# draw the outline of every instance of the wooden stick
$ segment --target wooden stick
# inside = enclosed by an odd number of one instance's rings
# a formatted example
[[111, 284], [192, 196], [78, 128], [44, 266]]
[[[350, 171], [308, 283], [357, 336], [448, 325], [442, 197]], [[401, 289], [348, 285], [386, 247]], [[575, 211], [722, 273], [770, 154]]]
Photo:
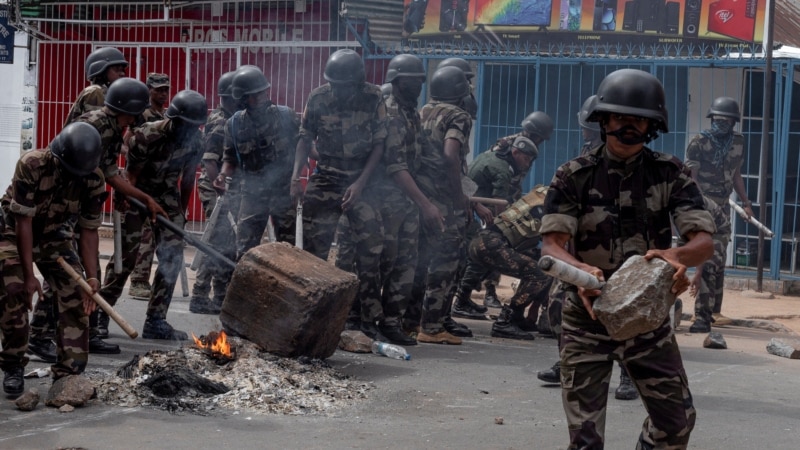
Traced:
[[93, 292], [92, 287], [84, 280], [82, 276], [73, 269], [62, 257], [58, 257], [57, 261], [68, 274], [80, 285], [83, 290], [91, 295], [93, 300], [134, 340], [138, 336], [138, 332], [120, 315], [98, 294]]
[[508, 202], [506, 200], [500, 199], [489, 198], [481, 197], [473, 197], [469, 197], [471, 202], [476, 203], [480, 203], [486, 205], [499, 206], [504, 207], [508, 206]]

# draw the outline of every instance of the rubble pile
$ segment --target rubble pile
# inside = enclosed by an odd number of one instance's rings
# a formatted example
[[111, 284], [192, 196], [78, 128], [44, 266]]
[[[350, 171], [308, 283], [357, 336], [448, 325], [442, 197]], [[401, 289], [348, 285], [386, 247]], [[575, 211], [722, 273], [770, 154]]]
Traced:
[[310, 414], [326, 414], [366, 398], [371, 384], [354, 380], [337, 372], [322, 360], [303, 358], [293, 359], [283, 358], [264, 352], [252, 342], [236, 338], [229, 338], [236, 347], [236, 360], [221, 364], [190, 343], [178, 350], [168, 351], [153, 350], [140, 357], [136, 357], [114, 374], [96, 372], [86, 373], [96, 384], [98, 400], [123, 407], [149, 406], [180, 413], [185, 412], [204, 415], [213, 414], [240, 413], [301, 415]]

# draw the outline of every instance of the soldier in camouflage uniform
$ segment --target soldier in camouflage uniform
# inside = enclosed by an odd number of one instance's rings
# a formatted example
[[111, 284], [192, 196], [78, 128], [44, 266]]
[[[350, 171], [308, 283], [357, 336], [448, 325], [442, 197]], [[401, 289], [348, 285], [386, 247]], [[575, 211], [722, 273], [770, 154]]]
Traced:
[[92, 83], [81, 92], [68, 113], [64, 126], [75, 121], [79, 117], [88, 112], [101, 109], [104, 105], [106, 92], [111, 84], [118, 79], [124, 77], [128, 63], [124, 56], [118, 49], [111, 47], [102, 47], [93, 51], [85, 60], [85, 72], [87, 79]]
[[[517, 176], [521, 173], [527, 173], [531, 165], [538, 155], [538, 148], [531, 140], [523, 136], [517, 136], [512, 146], [495, 151], [488, 151], [479, 155], [469, 164], [468, 176], [478, 187], [475, 196], [505, 200], [510, 205], [516, 201], [512, 194], [521, 190], [518, 185], [523, 180]], [[497, 271], [487, 270], [484, 266], [467, 258], [464, 264], [463, 275], [458, 283], [452, 310], [452, 316], [483, 320], [488, 307], [502, 307], [498, 300], [487, 293], [483, 306], [474, 304], [470, 298], [473, 289], [479, 288], [482, 280], [493, 273], [500, 273]], [[476, 237], [480, 229], [480, 223], [474, 222], [467, 230], [467, 242]], [[503, 207], [495, 207], [494, 214], [502, 213]], [[487, 286], [494, 286], [493, 280], [487, 280]], [[517, 184], [512, 184], [512, 180], [516, 180]]]
[[216, 189], [224, 189], [225, 179], [239, 175], [242, 181], [236, 236], [237, 260], [250, 249], [260, 244], [270, 218], [274, 224], [277, 240], [281, 242], [294, 242], [295, 223], [290, 195], [290, 188], [299, 123], [295, 112], [290, 108], [273, 104], [269, 98], [268, 91], [271, 85], [258, 67], [247, 65], [238, 69], [233, 77], [231, 90], [233, 98], [243, 103], [245, 110], [236, 113], [226, 121], [222, 169], [214, 182]]
[[[668, 129], [665, 92], [659, 80], [649, 73], [633, 69], [622, 69], [609, 74], [598, 87], [598, 102], [587, 120], [600, 122], [606, 144], [561, 166], [556, 172], [545, 200], [545, 212], [540, 231], [543, 237], [542, 254], [552, 256], [602, 279], [607, 279], [632, 255], [644, 255], [646, 259], [662, 258], [676, 269], [671, 293], [678, 295], [688, 289], [687, 266], [699, 266], [714, 253], [711, 235], [715, 230], [713, 220], [704, 207], [701, 193], [684, 166], [672, 156], [651, 151], [644, 145]], [[569, 286], [562, 313], [561, 386], [570, 439], [570, 449], [603, 448], [608, 387], [614, 360], [621, 360], [634, 382], [649, 414], [645, 419], [636, 449], [664, 448], [686, 449], [696, 415], [677, 343], [668, 318], [656, 329], [624, 341], [613, 341], [592, 310], [592, 301], [601, 291]], [[688, 243], [681, 247], [672, 247], [672, 224]], [[565, 249], [571, 241], [572, 251]]]
[[595, 122], [588, 122], [587, 119], [593, 108], [597, 100], [596, 95], [592, 95], [585, 100], [578, 114], [578, 120], [581, 131], [583, 142], [580, 152], [580, 155], [585, 155], [591, 150], [602, 144], [601, 131], [599, 125]]
[[[102, 153], [100, 137], [94, 127], [76, 122], [64, 128], [46, 150], [28, 152], [19, 160], [10, 186], [3, 201], [3, 224], [0, 237], [0, 270], [3, 280], [0, 289], [2, 344], [0, 367], [4, 372], [3, 388], [6, 394], [16, 396], [24, 391], [23, 370], [28, 360], [25, 356], [29, 338], [28, 316], [34, 292], [42, 299], [42, 290], [33, 268], [34, 262], [53, 291], [58, 310], [57, 341], [57, 360], [51, 367], [53, 377], [57, 379], [64, 376], [82, 374], [88, 362], [89, 326], [88, 315], [96, 304], [55, 260], [60, 256], [79, 273], [87, 273], [89, 284], [95, 292], [99, 289], [99, 280], [91, 276], [97, 272], [98, 238], [97, 229], [101, 223], [103, 204], [107, 196], [103, 175], [98, 168]], [[73, 242], [75, 217], [80, 225], [80, 246], [77, 252]]]
[[466, 157], [469, 153], [468, 141], [472, 125], [472, 120], [467, 110], [474, 109], [469, 85], [463, 71], [455, 67], [438, 68], [432, 77], [430, 89], [432, 100], [420, 110], [422, 129], [430, 144], [419, 157], [419, 168], [415, 180], [420, 189], [440, 211], [444, 219], [438, 228], [423, 227], [420, 234], [419, 257], [415, 279], [415, 293], [411, 298], [416, 301], [424, 285], [424, 296], [422, 300], [421, 329], [417, 337], [418, 342], [459, 345], [463, 341], [451, 329], [465, 336], [471, 333], [468, 328], [452, 320], [448, 295], [465, 248], [465, 227], [472, 214], [472, 208], [461, 187], [461, 177], [464, 172]]
[[[233, 222], [238, 213], [239, 191], [238, 180], [234, 182], [223, 191], [218, 191], [213, 185], [213, 181], [219, 176], [222, 163], [226, 121], [240, 108], [240, 102], [232, 98], [231, 85], [235, 71], [224, 73], [219, 79], [217, 92], [220, 98], [220, 105], [209, 114], [203, 133], [204, 151], [202, 158], [202, 172], [198, 180], [198, 192], [207, 220], [211, 220], [215, 208], [222, 208], [217, 213], [217, 221], [213, 224], [207, 222], [206, 226], [214, 226], [207, 243], [231, 260], [236, 259], [236, 236]], [[230, 269], [219, 264], [213, 259], [196, 254], [195, 258], [202, 258], [196, 273], [190, 304], [190, 311], [196, 313], [217, 314], [221, 307], [232, 273]], [[213, 299], [209, 299], [209, 294], [213, 286]]]
[[[144, 220], [135, 269], [131, 275], [131, 281], [129, 289], [129, 295], [134, 298], [149, 299], [151, 287], [149, 282], [155, 246], [152, 228], [148, 222]], [[145, 123], [163, 120], [165, 109], [168, 103], [170, 88], [170, 80], [166, 74], [156, 73], [149, 73], [146, 80], [150, 95], [150, 106], [138, 117], [131, 129], [137, 128]], [[132, 131], [126, 135], [126, 145], [132, 135]]]
[[[328, 83], [312, 91], [303, 114], [291, 182], [291, 195], [293, 202], [301, 200], [303, 204], [303, 225], [304, 249], [322, 259], [327, 259], [340, 216], [346, 215], [350, 225], [355, 249], [355, 269], [350, 263], [339, 267], [349, 271], [354, 271], [361, 281], [357, 297], [363, 310], [372, 311], [380, 307], [380, 260], [383, 244], [383, 232], [381, 218], [374, 198], [369, 198], [370, 190], [365, 188], [382, 157], [386, 135], [385, 121], [386, 109], [379, 87], [365, 82], [366, 76], [363, 61], [353, 50], [340, 50], [330, 55], [323, 74]], [[319, 156], [316, 172], [311, 176], [303, 194], [300, 177], [314, 142]], [[362, 330], [374, 337], [377, 332], [376, 328]]]
[[[748, 199], [747, 193], [740, 169], [744, 160], [744, 136], [733, 131], [740, 118], [740, 111], [738, 103], [730, 97], [719, 97], [713, 101], [707, 115], [711, 120], [711, 128], [703, 131], [692, 138], [686, 150], [686, 164], [691, 166], [693, 175], [703, 193], [717, 204], [729, 215], [731, 210], [728, 205], [731, 194], [734, 190], [741, 201], [748, 216], [753, 216], [752, 204]], [[732, 321], [721, 314], [722, 298], [722, 290], [719, 295], [713, 306], [712, 321], [708, 323], [704, 317], [695, 316], [696, 329], [699, 333], [711, 326], [711, 322], [717, 325], [728, 325]], [[724, 271], [715, 282], [722, 286], [724, 282]], [[723, 256], [723, 261], [727, 260], [727, 252]]]
[[[167, 218], [181, 228], [185, 223], [185, 213], [194, 184], [194, 174], [202, 154], [202, 146], [199, 127], [206, 122], [207, 108], [205, 98], [195, 91], [185, 90], [178, 93], [165, 113], [166, 119], [145, 124], [135, 130], [130, 144], [126, 168], [130, 182], [157, 200], [167, 212]], [[159, 262], [157, 268], [142, 334], [144, 339], [186, 340], [188, 335], [184, 332], [175, 329], [165, 320], [176, 282], [183, 263], [183, 243], [181, 237], [167, 229], [155, 227], [156, 252]], [[116, 303], [134, 266], [143, 215], [130, 209], [125, 215], [123, 231], [122, 272], [116, 273], [112, 262], [107, 266], [105, 281], [99, 294], [112, 305]]]

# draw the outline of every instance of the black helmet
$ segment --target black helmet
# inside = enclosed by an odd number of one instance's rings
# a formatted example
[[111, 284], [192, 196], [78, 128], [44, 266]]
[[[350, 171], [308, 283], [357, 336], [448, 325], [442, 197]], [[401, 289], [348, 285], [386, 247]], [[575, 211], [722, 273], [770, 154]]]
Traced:
[[239, 68], [234, 74], [231, 84], [231, 95], [235, 100], [239, 100], [248, 95], [263, 91], [272, 86], [258, 66], [246, 65]]
[[713, 116], [722, 116], [732, 118], [737, 122], [740, 120], [740, 112], [738, 103], [733, 98], [727, 97], [718, 97], [713, 101], [706, 117], [710, 118]]
[[103, 151], [100, 134], [94, 126], [84, 122], [73, 122], [65, 127], [53, 140], [49, 147], [51, 152], [60, 163], [73, 175], [80, 177], [86, 176], [92, 172], [99, 166]]
[[95, 50], [85, 59], [85, 73], [88, 80], [90, 80], [104, 73], [110, 66], [119, 65], [128, 66], [128, 63], [121, 51], [113, 47], [103, 47]]
[[664, 88], [660, 81], [650, 73], [634, 69], [620, 69], [606, 76], [599, 85], [597, 93], [597, 103], [587, 119], [590, 123], [600, 121], [600, 113], [615, 113], [648, 118], [655, 122], [655, 131], [668, 132], [668, 115], [666, 104]]
[[392, 95], [393, 89], [393, 85], [390, 83], [386, 83], [380, 86], [382, 96], [385, 99]]
[[390, 83], [399, 77], [412, 77], [426, 79], [426, 73], [422, 60], [415, 55], [407, 54], [402, 54], [394, 57], [388, 64], [386, 79], [386, 83]]
[[218, 96], [223, 97], [232, 97], [232, 82], [235, 75], [237, 71], [231, 71], [227, 72], [220, 76], [217, 87]]
[[133, 78], [120, 78], [112, 83], [107, 92], [105, 99], [105, 105], [109, 107], [112, 111], [137, 116], [143, 113], [145, 109], [149, 107], [149, 90], [145, 84]]
[[597, 95], [592, 95], [585, 100], [578, 114], [577, 114], [580, 127], [592, 131], [597, 132], [601, 132], [598, 122], [587, 122], [587, 119], [591, 113], [597, 100]]
[[455, 67], [438, 68], [431, 78], [430, 87], [430, 95], [433, 100], [444, 101], [452, 101], [459, 100], [470, 95], [470, 86], [463, 71]]
[[324, 70], [324, 79], [330, 83], [351, 84], [357, 84], [362, 83], [366, 80], [366, 76], [364, 64], [360, 56], [354, 50], [348, 49], [343, 49], [335, 52], [329, 57]]
[[535, 111], [527, 116], [522, 122], [521, 125], [524, 131], [530, 135], [540, 137], [544, 140], [549, 140], [554, 128], [554, 124], [550, 116], [543, 112], [539, 111]]
[[439, 69], [446, 67], [456, 67], [462, 70], [466, 76], [467, 80], [471, 80], [474, 76], [471, 65], [465, 59], [456, 57], [452, 57], [441, 61], [437, 67]]
[[177, 93], [165, 112], [165, 116], [170, 119], [180, 119], [190, 124], [197, 125], [205, 123], [207, 116], [207, 105], [205, 97], [193, 90], [184, 90]]

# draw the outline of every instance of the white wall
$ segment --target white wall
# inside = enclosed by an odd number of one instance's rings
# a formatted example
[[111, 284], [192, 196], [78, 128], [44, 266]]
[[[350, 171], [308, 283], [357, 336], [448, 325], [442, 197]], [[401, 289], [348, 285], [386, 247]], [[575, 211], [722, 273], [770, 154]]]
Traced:
[[[23, 134], [31, 139], [31, 144], [35, 145], [33, 138], [35, 128], [22, 129], [23, 119], [30, 119], [29, 123], [35, 127], [35, 97], [36, 92], [35, 81], [28, 79], [26, 88], [26, 78], [30, 77], [27, 65], [28, 64], [27, 35], [21, 32], [17, 32], [15, 37], [14, 64], [0, 64], [0, 121], [0, 189], [3, 193], [11, 180], [16, 163], [20, 156], [22, 149], [22, 138]], [[29, 111], [23, 111], [23, 96], [29, 103]]]

